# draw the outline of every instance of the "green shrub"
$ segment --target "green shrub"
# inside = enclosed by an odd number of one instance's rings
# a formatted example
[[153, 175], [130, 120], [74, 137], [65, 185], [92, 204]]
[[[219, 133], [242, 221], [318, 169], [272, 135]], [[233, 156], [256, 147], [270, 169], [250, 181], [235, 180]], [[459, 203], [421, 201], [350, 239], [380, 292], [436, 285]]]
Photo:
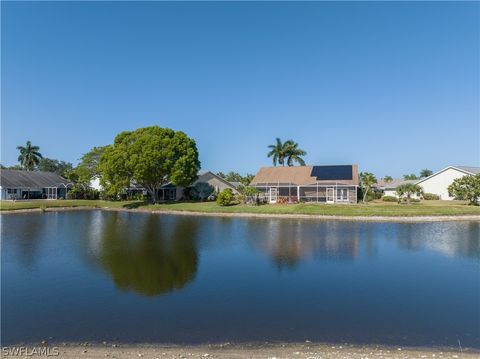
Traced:
[[398, 203], [406, 203], [404, 204], [412, 203], [416, 203], [421, 202], [421, 200], [417, 198], [411, 198], [409, 199], [405, 197], [401, 197], [403, 198], [397, 199]]
[[397, 202], [398, 200], [398, 198], [394, 196], [383, 196], [382, 199], [383, 201], [388, 202]]
[[440, 196], [432, 193], [424, 193], [423, 195], [423, 199], [426, 200], [440, 200]]
[[232, 204], [234, 197], [233, 191], [229, 188], [227, 188], [223, 190], [218, 194], [216, 201], [217, 204], [223, 206], [227, 206]]
[[67, 193], [67, 199], [80, 199], [95, 200], [99, 199], [99, 192], [98, 190], [87, 187], [77, 184], [76, 183]]

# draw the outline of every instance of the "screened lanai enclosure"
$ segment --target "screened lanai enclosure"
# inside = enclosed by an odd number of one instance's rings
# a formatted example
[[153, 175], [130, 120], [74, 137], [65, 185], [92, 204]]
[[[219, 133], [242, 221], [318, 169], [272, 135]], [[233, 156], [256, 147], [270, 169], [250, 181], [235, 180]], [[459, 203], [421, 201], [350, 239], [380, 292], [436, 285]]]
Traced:
[[292, 203], [305, 202], [328, 203], [356, 203], [357, 199], [357, 187], [339, 184], [325, 185], [315, 184], [311, 185], [297, 186], [293, 184], [277, 183], [261, 183], [254, 186], [260, 191], [260, 197], [265, 199], [268, 203]]
[[2, 170], [0, 172], [0, 186], [1, 200], [21, 200], [44, 199], [56, 200], [57, 199], [66, 199], [68, 190], [72, 187], [72, 183], [55, 173], [39, 171]]
[[334, 166], [308, 166], [286, 167], [262, 167], [252, 181], [250, 185], [257, 188], [260, 193], [260, 198], [269, 203], [288, 203], [309, 202], [333, 204], [334, 203], [342, 204], [357, 203], [357, 191], [359, 183], [358, 178], [358, 170], [356, 165], [336, 165]]

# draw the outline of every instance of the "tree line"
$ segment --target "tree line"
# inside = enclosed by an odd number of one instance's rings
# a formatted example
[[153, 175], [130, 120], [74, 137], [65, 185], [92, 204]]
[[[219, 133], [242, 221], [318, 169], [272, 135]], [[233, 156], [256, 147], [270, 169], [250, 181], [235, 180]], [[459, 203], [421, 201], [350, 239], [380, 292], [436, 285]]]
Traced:
[[[194, 182], [200, 169], [199, 156], [195, 141], [183, 132], [157, 126], [151, 126], [131, 131], [125, 131], [118, 134], [111, 145], [95, 147], [81, 157], [79, 164], [75, 167], [69, 162], [43, 157], [38, 146], [33, 145], [29, 140], [25, 146], [17, 146], [19, 165], [9, 167], [1, 166], [1, 168], [19, 169], [29, 171], [43, 171], [54, 172], [70, 180], [75, 184], [73, 191], [88, 198], [91, 180], [97, 176], [104, 190], [104, 195], [110, 199], [118, 198], [120, 193], [133, 184], [146, 189], [153, 201], [157, 201], [158, 190], [167, 183], [185, 187]], [[304, 167], [305, 163], [303, 157], [308, 153], [299, 147], [298, 143], [290, 139], [284, 142], [277, 137], [275, 143], [268, 146], [269, 151], [266, 156], [271, 157], [274, 165], [292, 166], [296, 163]], [[449, 192], [455, 197], [468, 200], [473, 204], [477, 204], [480, 196], [480, 175], [475, 176], [465, 176], [455, 181], [449, 188]], [[373, 187], [379, 181], [371, 172], [361, 172], [359, 176], [363, 202], [367, 202]], [[398, 198], [405, 197], [409, 202], [413, 194], [420, 196], [423, 194], [421, 187], [410, 182], [397, 187]], [[237, 172], [231, 171], [226, 174], [218, 172], [218, 176], [230, 182], [238, 182], [245, 188], [254, 177], [251, 173], [243, 176]], [[430, 169], [423, 169], [418, 176], [414, 174], [404, 175], [405, 180], [430, 177], [433, 173]], [[394, 181], [392, 176], [386, 176], [382, 179], [386, 182]]]

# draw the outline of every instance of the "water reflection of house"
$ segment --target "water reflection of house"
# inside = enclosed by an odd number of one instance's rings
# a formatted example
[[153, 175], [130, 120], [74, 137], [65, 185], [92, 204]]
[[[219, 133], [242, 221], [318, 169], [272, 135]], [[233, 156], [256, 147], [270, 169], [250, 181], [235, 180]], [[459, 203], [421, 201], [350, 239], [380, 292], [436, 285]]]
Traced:
[[449, 257], [455, 257], [459, 256], [473, 258], [480, 258], [480, 224], [477, 222], [444, 222], [446, 223], [400, 224], [397, 225], [397, 232], [395, 237], [399, 246], [409, 250], [419, 250], [428, 249], [442, 254]]
[[310, 259], [319, 259], [333, 261], [353, 260], [358, 256], [359, 248], [359, 231], [355, 223], [350, 224], [333, 222], [310, 223], [302, 220], [296, 221], [289, 221], [277, 219], [272, 219], [267, 222], [253, 222], [249, 227], [247, 237], [257, 248], [271, 256], [279, 267], [288, 266], [294, 266], [300, 262]]

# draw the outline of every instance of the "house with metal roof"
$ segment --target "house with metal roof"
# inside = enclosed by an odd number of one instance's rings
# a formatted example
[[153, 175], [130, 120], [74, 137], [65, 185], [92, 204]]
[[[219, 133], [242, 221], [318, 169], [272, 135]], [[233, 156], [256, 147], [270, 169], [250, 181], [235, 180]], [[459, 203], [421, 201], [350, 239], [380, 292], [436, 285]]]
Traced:
[[7, 200], [34, 199], [65, 199], [67, 194], [67, 190], [72, 187], [72, 183], [55, 173], [39, 171], [27, 171], [2, 169], [0, 172], [0, 200]]
[[250, 185], [260, 190], [269, 203], [294, 203], [299, 202], [338, 203], [346, 204], [351, 203], [357, 203], [357, 191], [359, 184], [358, 165], [324, 165], [322, 166], [303, 166], [281, 167], [263, 167], [257, 172]]
[[[413, 180], [395, 179], [391, 181], [379, 181], [375, 186], [375, 188], [384, 192], [384, 196], [390, 196], [397, 197], [396, 188], [401, 185], [409, 183], [416, 184], [422, 187], [424, 193], [436, 194], [442, 200], [451, 200], [455, 199], [448, 194], [448, 187], [452, 184], [455, 179], [468, 175], [475, 175], [480, 173], [480, 167], [464, 166], [449, 166], [439, 171], [438, 171], [427, 177]], [[418, 198], [415, 194], [412, 198]]]
[[480, 167], [466, 166], [449, 166], [436, 172], [430, 176], [420, 179], [415, 183], [423, 188], [424, 193], [430, 193], [435, 194], [439, 196], [441, 200], [453, 200], [454, 198], [449, 195], [448, 191], [448, 187], [452, 184], [454, 180], [462, 177], [468, 175], [475, 175], [480, 173]]

